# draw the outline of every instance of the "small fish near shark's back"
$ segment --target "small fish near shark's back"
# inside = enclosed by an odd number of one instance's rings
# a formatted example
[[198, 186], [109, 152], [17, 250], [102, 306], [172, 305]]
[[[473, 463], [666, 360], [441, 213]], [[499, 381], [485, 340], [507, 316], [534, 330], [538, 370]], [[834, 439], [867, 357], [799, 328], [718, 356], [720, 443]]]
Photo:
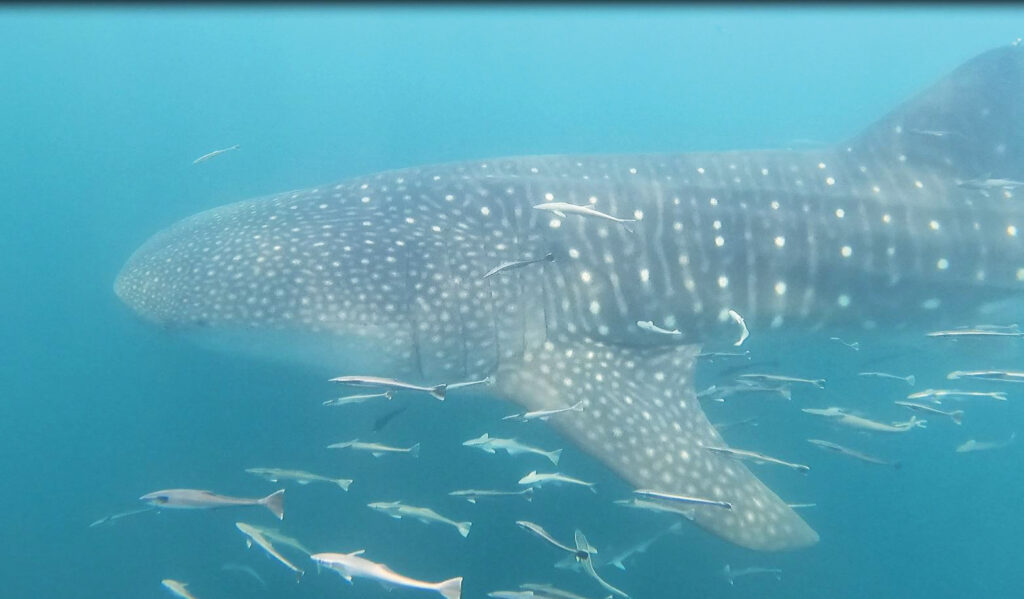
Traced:
[[434, 591], [441, 595], [446, 599], [461, 599], [462, 576], [435, 583], [418, 580], [396, 573], [384, 564], [372, 562], [362, 557], [363, 549], [348, 554], [334, 553], [318, 553], [310, 556], [312, 560], [320, 566], [328, 568], [339, 573], [347, 582], [351, 583], [353, 578], [367, 578], [375, 580], [385, 585], [392, 585]]

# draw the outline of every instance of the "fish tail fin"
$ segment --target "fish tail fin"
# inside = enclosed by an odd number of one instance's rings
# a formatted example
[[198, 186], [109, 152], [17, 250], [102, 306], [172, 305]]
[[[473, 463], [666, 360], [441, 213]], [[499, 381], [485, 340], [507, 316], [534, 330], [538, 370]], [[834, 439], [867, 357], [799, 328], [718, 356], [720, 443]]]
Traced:
[[467, 522], [458, 522], [457, 527], [458, 531], [463, 538], [468, 537], [469, 532], [473, 522], [465, 521]]
[[584, 410], [584, 405], [582, 399], [571, 406], [570, 408], [572, 411], [583, 412]]
[[910, 386], [914, 386], [916, 383], [916, 376], [912, 374], [906, 377], [905, 378], [905, 379]]
[[598, 492], [596, 488], [596, 484], [594, 483], [587, 483], [587, 485], [589, 489], [592, 493], [597, 494]]
[[553, 464], [557, 466], [559, 462], [562, 451], [562, 449], [559, 449], [548, 452], [546, 452], [545, 455]]
[[958, 425], [962, 425], [962, 419], [964, 414], [963, 410], [954, 410], [950, 414], [951, 419]]
[[416, 444], [409, 448], [408, 452], [414, 457], [418, 458], [420, 453], [420, 443], [416, 443]]
[[349, 479], [339, 478], [334, 481], [341, 489], [347, 492], [353, 480]]
[[993, 398], [1001, 401], [1005, 401], [1007, 400], [1007, 396], [1006, 392], [993, 392], [992, 395]]
[[436, 587], [437, 592], [447, 599], [461, 599], [462, 577], [457, 577], [438, 583]]
[[778, 392], [785, 400], [790, 401], [792, 400], [792, 394], [790, 386], [785, 386], [778, 388]]
[[927, 424], [927, 420], [922, 419], [918, 419], [912, 416], [911, 419], [912, 426], [920, 428], [925, 429]]
[[441, 401], [444, 401], [446, 393], [447, 387], [446, 383], [432, 387], [429, 391], [430, 395]]
[[522, 494], [527, 502], [532, 502], [534, 491], [534, 487], [529, 487], [524, 490]]
[[264, 506], [274, 514], [279, 520], [283, 520], [284, 514], [284, 489], [281, 489], [259, 500], [259, 504]]

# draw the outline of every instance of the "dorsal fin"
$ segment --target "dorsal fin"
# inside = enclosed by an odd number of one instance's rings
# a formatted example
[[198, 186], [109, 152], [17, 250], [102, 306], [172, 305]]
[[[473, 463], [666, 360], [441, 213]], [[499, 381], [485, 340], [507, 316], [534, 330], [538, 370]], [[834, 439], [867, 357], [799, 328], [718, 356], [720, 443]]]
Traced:
[[902, 162], [915, 167], [934, 169], [957, 179], [988, 178], [1024, 179], [1024, 46], [1011, 45], [994, 49], [976, 56], [924, 91], [889, 113], [842, 147], [858, 154], [871, 154], [881, 159]]

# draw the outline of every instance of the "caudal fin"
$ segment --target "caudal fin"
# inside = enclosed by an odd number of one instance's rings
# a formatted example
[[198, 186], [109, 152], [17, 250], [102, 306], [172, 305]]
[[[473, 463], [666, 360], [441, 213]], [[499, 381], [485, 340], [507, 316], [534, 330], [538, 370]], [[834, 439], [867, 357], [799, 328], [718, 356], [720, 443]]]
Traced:
[[961, 410], [955, 410], [949, 414], [952, 420], [958, 425], [962, 425], [962, 418], [965, 413]]
[[546, 452], [545, 455], [554, 465], [558, 465], [562, 451], [562, 449], [558, 449], [548, 452]]
[[465, 538], [468, 537], [472, 523], [468, 521], [466, 522], [461, 522], [457, 523], [457, 527], [460, 534], [462, 536]]
[[434, 387], [429, 390], [430, 395], [441, 401], [444, 401], [446, 393], [447, 388], [447, 384], [442, 384]]
[[908, 375], [905, 379], [907, 382], [909, 386], [914, 386], [916, 383], [916, 376], [912, 374], [913, 375]]
[[521, 493], [524, 497], [527, 502], [532, 502], [534, 491], [534, 487], [528, 487]]
[[274, 514], [279, 520], [283, 520], [284, 514], [284, 499], [283, 499], [285, 490], [281, 489], [259, 500], [259, 504], [264, 506]]
[[420, 449], [420, 443], [416, 443], [411, 447], [409, 448], [408, 452], [414, 457], [419, 457]]
[[345, 479], [341, 478], [334, 481], [334, 482], [345, 491], [347, 492], [350, 486], [353, 481], [352, 479]]
[[436, 587], [436, 590], [447, 599], [461, 599], [462, 577], [457, 577], [438, 583]]

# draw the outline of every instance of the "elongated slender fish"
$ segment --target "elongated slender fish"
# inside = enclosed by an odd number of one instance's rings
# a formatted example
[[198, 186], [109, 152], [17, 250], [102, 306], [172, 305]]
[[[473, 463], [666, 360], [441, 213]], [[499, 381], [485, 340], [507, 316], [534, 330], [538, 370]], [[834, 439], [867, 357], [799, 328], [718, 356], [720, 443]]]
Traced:
[[832, 418], [837, 423], [854, 428], [875, 432], [902, 433], [917, 428], [926, 428], [927, 421], [918, 419], [912, 415], [909, 421], [900, 422], [884, 423], [851, 414], [840, 408], [832, 407], [824, 409], [803, 408], [803, 412]]
[[371, 508], [396, 519], [410, 518], [425, 523], [440, 523], [454, 527], [463, 538], [467, 537], [473, 522], [466, 521], [458, 522], [443, 516], [429, 508], [406, 505], [398, 501], [393, 502], [374, 502], [367, 505]]
[[229, 147], [213, 151], [201, 156], [193, 161], [193, 164], [198, 164], [206, 161], [225, 153], [235, 150], [239, 149], [240, 146], [237, 144]]
[[490, 386], [494, 384], [495, 380], [493, 376], [489, 376], [476, 380], [463, 381], [447, 384], [447, 390], [450, 391], [475, 386]]
[[764, 393], [775, 394], [789, 402], [792, 398], [792, 393], [789, 385], [773, 385], [752, 381], [746, 381], [740, 380], [738, 385], [727, 385], [719, 386], [713, 385], [707, 389], [697, 394], [698, 398], [708, 397], [717, 398], [727, 398], [735, 395]]
[[591, 547], [585, 535], [578, 529], [575, 529], [574, 537], [576, 548], [576, 557], [583, 571], [607, 590], [626, 599], [630, 596], [623, 591], [611, 585], [598, 575], [591, 560], [591, 556], [593, 552], [590, 551]]
[[291, 547], [307, 556], [311, 555], [312, 552], [299, 541], [296, 539], [283, 533], [278, 529], [260, 526], [255, 524], [249, 524], [250, 527], [259, 532], [262, 536], [279, 545], [283, 545]]
[[905, 382], [910, 386], [914, 386], [916, 383], [916, 379], [915, 375], [901, 376], [883, 372], [865, 371], [867, 372], [859, 372], [857, 376], [879, 378], [897, 380]]
[[521, 478], [518, 482], [522, 485], [530, 485], [534, 487], [540, 487], [549, 484], [569, 484], [588, 487], [591, 492], [597, 494], [596, 483], [587, 482], [558, 472], [552, 473], [539, 473], [536, 471], [531, 471], [530, 473]]
[[155, 508], [152, 507], [126, 511], [105, 516], [93, 522], [88, 526], [91, 528], [101, 526], [107, 524], [111, 524], [116, 521], [123, 518], [151, 511]]
[[559, 461], [562, 449], [548, 451], [526, 445], [519, 442], [514, 438], [509, 439], [497, 438], [491, 438], [486, 432], [482, 436], [463, 442], [463, 445], [469, 447], [475, 447], [493, 455], [498, 450], [505, 450], [509, 455], [513, 456], [528, 453], [540, 455], [545, 457], [550, 460], [552, 464], [557, 465]]
[[362, 403], [375, 399], [381, 398], [390, 400], [394, 397], [391, 389], [382, 393], [364, 394], [358, 394], [345, 396], [324, 401], [321, 405], [332, 407]]
[[981, 179], [973, 179], [961, 181], [957, 183], [958, 186], [970, 189], [986, 190], [997, 189], [1006, 189], [1011, 190], [1017, 187], [1024, 185], [1024, 182], [1003, 178], [985, 178]]
[[1005, 392], [986, 392], [945, 389], [927, 389], [922, 391], [907, 395], [907, 399], [927, 399], [936, 403], [941, 403], [941, 400], [948, 398], [960, 400], [966, 398], [984, 397], [1006, 402], [1007, 396]]
[[347, 492], [353, 480], [342, 478], [332, 478], [300, 470], [273, 468], [248, 468], [246, 472], [260, 477], [272, 482], [278, 482], [281, 480], [292, 480], [301, 485], [306, 485], [312, 482], [325, 482], [337, 485], [343, 490]]
[[[993, 174], [1011, 181], [1024, 180], [1024, 146], [1018, 142], [1024, 103], [1024, 48], [1007, 45], [979, 55], [848, 140], [818, 148], [672, 154], [520, 156], [405, 168], [250, 200], [195, 215], [153, 236], [132, 255], [114, 282], [114, 291], [136, 314], [169, 332], [220, 347], [324, 369], [383, 373], [415, 384], [496, 376], [488, 395], [531, 411], [556, 409], [580, 398], [586, 411], [550, 421], [552, 426], [634, 488], [655, 487], [669, 493], [728, 498], [734, 511], [698, 509], [696, 523], [736, 545], [762, 551], [796, 549], [817, 543], [816, 532], [741, 463], [726, 463], [697, 446], [724, 444], [693, 397], [699, 348], [732, 336], [736, 324], [719, 316], [735, 309], [770, 348], [793, 335], [808, 348], [828, 330], [928, 331], [978, 319], [978, 308], [1024, 291], [1018, 272], [1024, 263], [1024, 202], [975, 199], [956, 183]], [[601, 217], [561, 218], [533, 206], [556, 202], [597, 205], [609, 215], [633, 216], [635, 232]], [[479, 277], [500, 263], [551, 252], [559, 259], [540, 268], [521, 268], [512, 276]], [[635, 325], [639, 317], [670, 323], [684, 334], [670, 344]], [[906, 133], [923, 125], [931, 130], [972, 132], [941, 139]]]
[[240, 572], [250, 576], [258, 582], [262, 588], [267, 589], [268, 586], [264, 579], [259, 574], [259, 573], [250, 566], [242, 564], [232, 563], [225, 563], [221, 565], [221, 570]]
[[830, 337], [830, 341], [835, 341], [853, 351], [860, 351], [860, 345], [858, 341], [850, 342], [845, 342], [842, 338], [836, 337]]
[[[626, 561], [636, 555], [646, 552], [654, 542], [666, 535], [682, 533], [683, 521], [676, 521], [669, 528], [662, 530], [635, 543], [605, 559], [596, 554], [590, 554], [590, 561], [596, 571], [610, 565], [624, 571], [626, 570]], [[566, 556], [555, 564], [555, 568], [566, 569], [579, 569], [580, 565], [578, 557], [574, 554]]]
[[730, 502], [715, 499], [701, 498], [675, 494], [646, 489], [638, 489], [633, 492], [642, 497], [667, 501], [684, 505], [705, 506], [710, 506], [732, 510], [734, 505]]
[[515, 496], [521, 496], [528, 502], [532, 501], [534, 491], [534, 487], [528, 487], [524, 489], [515, 491], [485, 490], [470, 489], [453, 491], [449, 493], [450, 496], [461, 497], [474, 504], [481, 498], [486, 497]]
[[525, 267], [534, 264], [545, 262], [554, 262], [554, 254], [548, 253], [540, 258], [514, 261], [504, 262], [493, 268], [483, 275], [482, 279], [486, 279], [496, 274]]
[[676, 336], [680, 336], [683, 334], [677, 329], [670, 330], [662, 328], [654, 324], [653, 321], [636, 321], [636, 326], [642, 330], [663, 335]]
[[735, 346], [741, 346], [749, 336], [749, 332], [745, 320], [739, 313], [731, 309], [727, 311], [728, 316], [732, 318], [741, 328], [740, 335], [737, 341], [732, 344]]
[[703, 446], [703, 450], [731, 458], [741, 460], [747, 460], [757, 463], [774, 464], [786, 467], [802, 473], [810, 472], [810, 467], [805, 465], [789, 462], [759, 453], [751, 451], [732, 448], [708, 446]]
[[1008, 439], [1004, 441], [978, 441], [971, 439], [958, 446], [955, 450], [958, 453], [962, 453], [980, 451], [999, 449], [1005, 448], [1012, 444], [1015, 439], [1015, 432], [1010, 435]]
[[284, 519], [284, 507], [283, 503], [284, 489], [279, 490], [265, 497], [258, 499], [242, 498], [220, 495], [207, 490], [187, 489], [169, 489], [149, 493], [140, 497], [140, 500], [158, 508], [175, 509], [214, 509], [227, 507], [248, 506], [262, 506], [269, 510], [279, 519]]
[[889, 462], [843, 446], [829, 441], [817, 439], [807, 439], [808, 442], [820, 448], [833, 452], [848, 456], [861, 461], [874, 464], [888, 466], [899, 469], [901, 465], [900, 462]]
[[695, 516], [695, 512], [693, 508], [689, 508], [664, 502], [653, 501], [637, 498], [631, 498], [629, 499], [615, 500], [613, 503], [620, 506], [648, 511], [672, 514], [673, 515], [681, 516], [693, 522]]
[[926, 333], [928, 337], [1017, 337], [1024, 337], [1024, 332], [1016, 331], [1004, 331], [984, 329], [956, 329], [952, 330], [935, 331]]
[[511, 415], [503, 417], [503, 420], [515, 420], [525, 422], [532, 420], [546, 420], [552, 416], [569, 412], [580, 412], [584, 411], [584, 401], [579, 401], [568, 407], [529, 411], [524, 413]]
[[296, 574], [298, 581], [304, 575], [304, 571], [296, 566], [292, 563], [275, 549], [270, 541], [263, 535], [261, 530], [249, 524], [242, 522], [235, 522], [236, 526], [246, 537], [246, 546], [251, 548], [254, 543], [265, 551], [269, 555], [281, 563]]
[[388, 411], [375, 419], [371, 427], [372, 432], [379, 432], [398, 416], [406, 411], [409, 406], [407, 404]]
[[728, 563], [723, 567], [723, 574], [730, 585], [734, 585], [735, 579], [747, 576], [761, 574], [767, 574], [771, 575], [777, 580], [781, 580], [782, 570], [777, 568], [751, 567], [739, 569], [732, 569]]
[[896, 400], [894, 403], [912, 410], [939, 415], [949, 417], [956, 425], [961, 425], [964, 413], [963, 410], [944, 411], [933, 407], [914, 402]]
[[809, 379], [779, 375], [755, 373], [745, 373], [736, 377], [741, 380], [748, 380], [762, 382], [774, 382], [792, 384], [801, 384], [810, 385], [820, 389], [824, 389], [826, 379]]
[[534, 583], [524, 583], [520, 585], [520, 589], [526, 589], [536, 593], [540, 593], [544, 597], [548, 599], [552, 598], [563, 599], [588, 599], [588, 598], [577, 594], [554, 587], [548, 584]]
[[369, 376], [340, 376], [328, 380], [330, 381], [360, 387], [370, 387], [387, 389], [391, 391], [411, 391], [424, 392], [439, 400], [444, 401], [448, 385], [444, 384], [429, 386], [425, 386], [408, 383], [389, 378]]
[[187, 590], [188, 584], [183, 582], [178, 581], [171, 579], [164, 579], [160, 582], [165, 588], [169, 589], [172, 594], [183, 599], [198, 599]]
[[[559, 549], [574, 555], [576, 554], [577, 549], [557, 541], [553, 536], [540, 525], [529, 521], [519, 520], [515, 524]], [[589, 547], [587, 551], [592, 554], [598, 553], [597, 548]]]
[[393, 585], [434, 591], [440, 594], [446, 599], [460, 599], [461, 593], [462, 577], [453, 578], [436, 583], [421, 581], [396, 573], [386, 565], [369, 561], [361, 556], [365, 550], [359, 550], [348, 554], [334, 553], [320, 553], [314, 554], [310, 557], [319, 565], [335, 570], [350, 584], [354, 578], [369, 578], [388, 585]]
[[534, 209], [552, 212], [560, 217], [565, 218], [567, 214], [577, 215], [587, 217], [602, 219], [618, 223], [630, 223], [637, 222], [637, 219], [629, 218], [619, 218], [599, 211], [586, 204], [582, 205], [576, 205], [563, 202], [547, 202], [533, 206]]
[[951, 380], [962, 379], [968, 379], [1003, 382], [1020, 383], [1024, 383], [1024, 372], [1014, 371], [988, 370], [980, 371], [954, 371], [947, 374], [947, 379]]
[[417, 443], [410, 447], [406, 448], [395, 447], [373, 442], [362, 442], [357, 439], [347, 441], [334, 443], [327, 446], [330, 449], [349, 449], [369, 452], [374, 457], [380, 457], [388, 453], [406, 453], [419, 458], [420, 443]]
[[525, 590], [516, 591], [506, 590], [501, 590], [497, 591], [488, 592], [487, 596], [496, 599], [533, 599], [538, 596], [533, 591]]

